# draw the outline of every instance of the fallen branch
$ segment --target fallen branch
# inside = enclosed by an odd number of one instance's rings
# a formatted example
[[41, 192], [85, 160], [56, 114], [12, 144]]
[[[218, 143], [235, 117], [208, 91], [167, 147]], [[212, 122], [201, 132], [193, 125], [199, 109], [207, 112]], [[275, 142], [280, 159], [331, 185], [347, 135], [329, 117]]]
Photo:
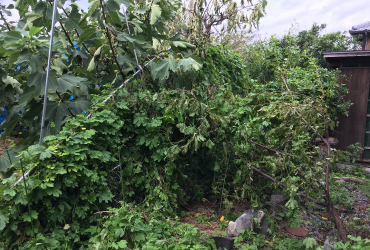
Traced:
[[93, 214], [107, 213], [116, 213], [112, 211], [100, 211]]
[[340, 179], [341, 179], [347, 182], [354, 181], [352, 182], [357, 182], [362, 184], [366, 183], [365, 182], [359, 179], [352, 177], [335, 177], [333, 178]]
[[[284, 187], [286, 187], [286, 185], [278, 181], [269, 175], [265, 173], [259, 169], [251, 165], [250, 166], [253, 171], [258, 173], [266, 178], [271, 180], [271, 181], [275, 182]], [[224, 141], [230, 149], [235, 156], [239, 159], [241, 159], [236, 153], [230, 142], [225, 138]], [[318, 199], [312, 198], [314, 197], [307, 196], [307, 199], [308, 199], [314, 202], [319, 205], [326, 206], [327, 206], [327, 204], [317, 200]], [[218, 130], [217, 126], [216, 125], [212, 119], [207, 114], [206, 118], [215, 129]], [[298, 192], [300, 196], [305, 197], [306, 197], [306, 195], [302, 192]], [[246, 164], [244, 161], [242, 162], [245, 164]]]

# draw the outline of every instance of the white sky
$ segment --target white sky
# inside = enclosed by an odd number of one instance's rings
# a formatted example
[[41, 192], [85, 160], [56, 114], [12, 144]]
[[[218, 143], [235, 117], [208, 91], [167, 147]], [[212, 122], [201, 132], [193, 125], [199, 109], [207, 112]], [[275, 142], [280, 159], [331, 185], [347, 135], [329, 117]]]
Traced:
[[324, 32], [325, 33], [340, 31], [347, 31], [355, 25], [370, 21], [370, 2], [367, 0], [267, 0], [266, 13], [265, 17], [261, 18], [259, 32], [263, 37], [270, 36], [274, 34], [281, 36], [287, 33], [291, 27], [292, 24], [297, 23], [299, 30], [311, 29], [313, 23], [322, 24], [328, 24]]
[[[263, 37], [268, 37], [276, 33], [280, 37], [288, 32], [292, 25], [296, 24], [295, 28], [299, 30], [309, 29], [314, 22], [321, 24], [326, 23], [327, 27], [324, 32], [325, 33], [340, 31], [347, 31], [355, 25], [370, 21], [369, 12], [370, 14], [370, 2], [366, 0], [286, 0], [267, 0], [266, 13], [265, 17], [261, 18], [259, 34]], [[89, 5], [88, 0], [79, 0], [75, 3], [81, 8], [87, 11]], [[7, 5], [15, 2], [11, 0], [2, 0], [3, 4]], [[16, 20], [17, 16], [13, 15], [9, 20]]]

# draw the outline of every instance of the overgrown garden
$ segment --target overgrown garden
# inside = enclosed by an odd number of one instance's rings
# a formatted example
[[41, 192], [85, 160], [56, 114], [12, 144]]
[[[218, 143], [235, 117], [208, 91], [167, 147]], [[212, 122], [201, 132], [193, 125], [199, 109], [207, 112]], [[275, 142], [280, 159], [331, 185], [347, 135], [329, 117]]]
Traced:
[[[7, 108], [7, 117], [0, 127], [5, 130], [0, 136], [3, 141], [7, 135], [17, 135], [26, 139], [16, 147], [7, 149], [0, 159], [0, 169], [2, 173], [0, 213], [0, 243], [4, 249], [214, 249], [215, 243], [191, 225], [177, 221], [185, 206], [202, 201], [215, 201], [228, 211], [236, 204], [247, 204], [254, 209], [262, 209], [262, 204], [274, 192], [284, 193], [286, 212], [284, 216], [293, 228], [301, 225], [300, 212], [306, 205], [324, 207], [338, 233], [337, 249], [361, 249], [369, 242], [349, 235], [351, 231], [343, 223], [338, 210], [338, 205], [346, 205], [347, 200], [341, 195], [333, 175], [333, 168], [340, 176], [336, 163], [351, 162], [362, 148], [354, 144], [346, 151], [333, 150], [328, 140], [330, 133], [337, 125], [338, 116], [347, 112], [351, 102], [343, 101], [348, 89], [337, 84], [340, 71], [328, 69], [321, 55], [321, 50], [348, 50], [357, 48], [357, 42], [340, 33], [319, 36], [321, 27], [314, 25], [311, 30], [247, 44], [240, 43], [240, 37], [234, 37], [244, 26], [256, 27], [263, 14], [266, 1], [195, 1], [185, 6], [179, 1], [91, 0], [88, 12], [84, 12], [75, 4], [68, 5], [59, 0], [51, 72], [46, 117], [46, 135], [41, 146], [37, 143], [41, 121], [42, 103], [45, 89], [46, 67], [52, 8], [48, 1], [19, 0], [13, 5], [2, 7], [3, 21], [0, 52], [1, 56], [0, 106]], [[269, 221], [269, 239], [248, 230], [236, 238], [234, 246], [246, 249], [321, 249], [314, 237], [301, 240], [286, 238], [279, 230], [276, 219]], [[5, 20], [8, 9], [17, 9], [21, 18], [15, 26]], [[325, 144], [324, 156], [314, 142], [319, 137]], [[227, 226], [226, 221], [220, 221], [220, 230]], [[221, 27], [217, 36], [211, 32]], [[210, 240], [201, 244], [202, 237]], [[133, 76], [140, 67], [144, 69]]]

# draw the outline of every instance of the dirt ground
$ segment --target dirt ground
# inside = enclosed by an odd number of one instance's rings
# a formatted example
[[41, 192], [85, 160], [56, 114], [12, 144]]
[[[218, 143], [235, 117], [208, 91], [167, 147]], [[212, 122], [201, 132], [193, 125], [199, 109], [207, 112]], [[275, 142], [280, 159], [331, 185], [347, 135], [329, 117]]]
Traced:
[[[180, 222], [192, 224], [199, 229], [200, 232], [205, 232], [209, 235], [214, 235], [214, 231], [219, 231], [218, 222], [222, 216], [226, 217], [226, 211], [223, 207], [219, 215], [220, 204], [215, 202], [201, 202], [197, 204], [188, 205], [190, 206], [185, 207], [184, 211], [187, 211], [190, 215], [189, 217], [181, 218]], [[233, 207], [231, 208], [231, 212], [236, 213], [241, 213], [250, 208], [249, 204], [233, 204]], [[207, 216], [209, 217], [213, 215], [216, 216], [208, 223], [197, 223], [197, 216]]]
[[0, 157], [5, 151], [7, 147], [8, 149], [11, 145], [16, 144], [20, 141], [24, 139], [22, 138], [16, 138], [7, 136], [5, 140], [6, 145], [5, 146], [4, 141], [0, 141]]

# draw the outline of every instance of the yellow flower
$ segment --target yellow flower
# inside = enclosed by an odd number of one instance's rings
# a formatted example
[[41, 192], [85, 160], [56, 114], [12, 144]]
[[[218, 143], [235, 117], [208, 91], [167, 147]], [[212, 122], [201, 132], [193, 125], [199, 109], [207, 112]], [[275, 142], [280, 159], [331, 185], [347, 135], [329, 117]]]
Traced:
[[224, 221], [224, 217], [223, 215], [220, 219], [220, 222]]
[[55, 153], [59, 151], [55, 150], [54, 153], [55, 151]]
[[327, 218], [323, 217], [322, 218], [322, 219], [327, 220], [329, 220]]
[[86, 130], [86, 128], [82, 128], [82, 130]]
[[229, 223], [229, 221], [227, 220], [224, 222]]

